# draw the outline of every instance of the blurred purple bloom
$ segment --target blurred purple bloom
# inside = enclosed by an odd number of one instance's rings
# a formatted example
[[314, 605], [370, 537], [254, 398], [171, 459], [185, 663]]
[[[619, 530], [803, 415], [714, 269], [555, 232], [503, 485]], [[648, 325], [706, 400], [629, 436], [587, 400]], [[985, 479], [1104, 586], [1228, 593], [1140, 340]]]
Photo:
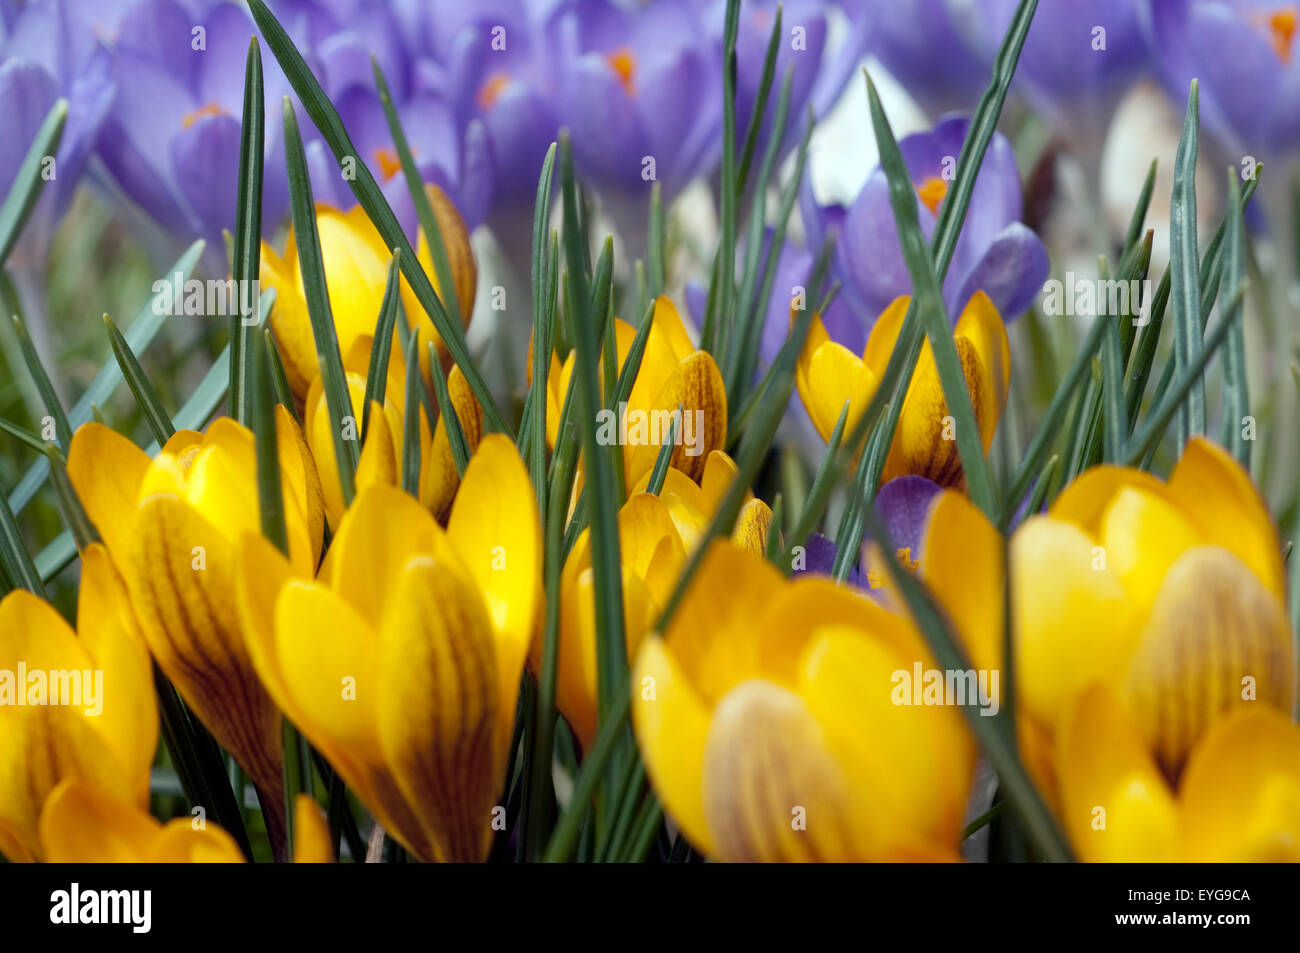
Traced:
[[1300, 5], [1279, 0], [1145, 0], [1140, 6], [1157, 69], [1173, 97], [1185, 103], [1192, 78], [1199, 78], [1201, 119], [1231, 152], [1260, 156], [1291, 153], [1300, 142], [1300, 47], [1295, 36], [1300, 22]]
[[[877, 493], [873, 506], [877, 518], [887, 533], [886, 544], [908, 568], [915, 569], [923, 559], [922, 542], [932, 504], [942, 489], [925, 477], [905, 476], [886, 483]], [[796, 569], [795, 574], [831, 575], [838, 550], [836, 544], [820, 534], [813, 534], [805, 543], [805, 564], [803, 569]], [[846, 579], [848, 583], [876, 597], [884, 581], [875, 577], [880, 568], [869, 565], [869, 551], [873, 541], [869, 538], [863, 542], [860, 564], [852, 567]]]
[[[121, 190], [167, 231], [206, 238], [220, 247], [221, 230], [234, 228], [245, 63], [251, 37], [257, 32], [249, 14], [235, 4], [183, 4], [175, 0], [137, 0], [110, 26], [120, 95], [99, 137], [99, 154]], [[288, 86], [272, 57], [264, 53], [267, 157], [262, 212], [271, 228], [287, 207], [287, 182], [282, 155], [282, 138], [277, 106]]]
[[558, 121], [571, 130], [575, 158], [581, 174], [610, 202], [645, 203], [653, 181], [660, 181], [666, 202], [691, 180], [711, 168], [720, 153], [721, 96], [713, 94], [720, 85], [720, 71], [706, 30], [687, 0], [664, 0], [632, 10], [606, 0], [571, 0], [560, 7], [550, 22], [551, 54], [560, 70], [556, 89]]
[[[782, 29], [773, 81], [754, 161], [758, 163], [768, 142], [785, 73], [792, 67], [791, 94], [786, 127], [778, 154], [783, 156], [798, 142], [809, 106], [818, 118], [823, 118], [840, 96], [865, 53], [877, 13], [876, 5], [858, 0], [825, 3], [812, 0], [789, 0], [783, 3]], [[757, 0], [742, 5], [737, 40], [737, 91], [736, 118], [738, 147], [743, 143], [757, 96], [778, 2], [774, 0]], [[726, 0], [702, 0], [700, 6], [715, 46], [715, 63], [722, 63]], [[830, 15], [838, 6], [847, 20], [847, 33], [834, 48], [828, 45]]]
[[[1022, 195], [1019, 173], [1010, 143], [1001, 134], [993, 135], [942, 290], [953, 321], [977, 289], [987, 293], [1006, 321], [1027, 309], [1050, 272], [1047, 252], [1036, 234], [1021, 223]], [[861, 349], [866, 329], [895, 298], [912, 292], [890, 203], [885, 172], [877, 166], [850, 206], [817, 207], [809, 185], [802, 190], [801, 205], [810, 247], [818, 247], [829, 230], [840, 234], [832, 274], [843, 283], [839, 301], [862, 327], [854, 337], [831, 328], [829, 322], [850, 324], [846, 317], [827, 315], [828, 331], [848, 347]], [[956, 162], [969, 125], [967, 116], [951, 116], [940, 121], [932, 130], [903, 138], [899, 145], [918, 195], [918, 213], [927, 240], [934, 233], [939, 205], [956, 173]]]
[[[1018, 62], [1015, 81], [1037, 109], [1061, 129], [1078, 129], [1099, 136], [1109, 121], [1117, 98], [1143, 73], [1146, 62], [1145, 42], [1134, 0], [1091, 0], [1085, 4], [1072, 0], [1040, 0]], [[1013, 16], [1019, 0], [988, 0], [988, 17], [996, 32], [990, 56]]]
[[8, 0], [0, 5], [0, 116], [4, 117], [5, 131], [0, 140], [0, 197], [8, 193], [35, 135], [58, 98], [68, 99], [68, 114], [55, 158], [53, 177], [46, 181], [14, 257], [21, 258], [30, 249], [25, 265], [41, 268], [48, 245], [84, 171], [100, 127], [111, 106], [116, 91], [111, 78], [111, 57], [93, 33], [76, 19], [65, 0], [39, 0], [22, 6]]
[[992, 22], [984, 0], [867, 0], [879, 13], [868, 49], [932, 118], [952, 110], [972, 110], [989, 82], [992, 61], [1006, 21]]

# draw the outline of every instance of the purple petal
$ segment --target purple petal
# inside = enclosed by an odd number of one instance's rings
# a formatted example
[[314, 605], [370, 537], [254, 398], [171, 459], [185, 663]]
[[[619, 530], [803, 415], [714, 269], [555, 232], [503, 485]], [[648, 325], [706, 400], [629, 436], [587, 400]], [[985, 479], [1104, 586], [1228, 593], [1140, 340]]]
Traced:
[[989, 296], [1006, 322], [1025, 312], [1041, 290], [1050, 270], [1049, 257], [1043, 244], [1035, 233], [1019, 222], [1012, 222], [988, 247], [984, 255], [964, 277], [957, 293], [946, 300], [954, 323], [973, 294], [982, 290]]
[[[907, 550], [913, 562], [921, 560], [921, 543], [926, 522], [932, 502], [942, 489], [938, 485], [924, 477], [910, 475], [891, 480], [880, 489], [874, 503], [874, 509], [888, 535], [890, 545], [894, 551]], [[865, 542], [862, 559], [866, 560]]]
[[178, 187], [189, 206], [193, 232], [218, 241], [223, 228], [233, 231], [236, 208], [241, 125], [239, 120], [228, 115], [204, 117], [172, 139], [170, 155]]

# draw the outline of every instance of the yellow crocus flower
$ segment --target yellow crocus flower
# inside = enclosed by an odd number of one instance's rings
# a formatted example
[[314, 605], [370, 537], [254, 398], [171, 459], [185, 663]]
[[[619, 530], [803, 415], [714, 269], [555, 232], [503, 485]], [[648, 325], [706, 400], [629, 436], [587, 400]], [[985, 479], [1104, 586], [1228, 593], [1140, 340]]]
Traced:
[[[630, 487], [652, 470], [663, 441], [667, 440], [671, 428], [663, 423], [681, 404], [684, 417], [677, 434], [678, 445], [671, 458], [671, 465], [698, 482], [710, 453], [726, 447], [728, 417], [727, 398], [721, 374], [711, 354], [694, 347], [675, 305], [664, 295], [655, 300], [654, 311], [642, 361], [625, 408], [628, 439], [623, 445], [625, 482]], [[555, 446], [563, 406], [576, 360], [576, 353], [570, 353], [562, 366], [553, 354], [547, 380], [547, 444]], [[614, 322], [619, 369], [624, 366], [636, 334], [636, 328], [617, 318]], [[657, 429], [658, 443], [652, 442]]]
[[[152, 460], [128, 439], [99, 424], [87, 423], [75, 433], [67, 460], [70, 479], [122, 575], [149, 651], [196, 715], [248, 773], [267, 804], [282, 805], [281, 717], [252, 667], [233, 599], [236, 543], [245, 532], [261, 532], [253, 433], [229, 418], [219, 418], [203, 433], [179, 430]], [[276, 416], [287, 535], [293, 564], [307, 574], [316, 567], [322, 546], [323, 520], [320, 485], [306, 442], [287, 411], [277, 405]], [[280, 815], [270, 807], [266, 813], [273, 823]]]
[[1080, 858], [1087, 861], [1266, 862], [1300, 862], [1300, 728], [1274, 706], [1238, 708], [1216, 721], [1194, 744], [1178, 782], [1172, 786], [1145, 745], [1127, 706], [1105, 685], [1095, 684], [1078, 698], [1062, 720], [1055, 767], [1060, 778], [1060, 813], [1066, 833]]
[[[373, 483], [396, 487], [400, 482], [404, 442], [405, 362], [397, 352], [390, 358], [383, 406], [372, 408], [371, 429], [365, 436], [354, 482], [356, 493]], [[311, 383], [305, 405], [304, 431], [319, 471], [327, 518], [331, 527], [336, 527], [343, 514], [344, 504], [336, 461], [334, 440], [322, 378], [318, 374]], [[439, 417], [431, 439], [425, 408], [419, 406], [421, 451], [419, 487], [420, 501], [444, 522], [459, 480], [444, 420]], [[361, 440], [362, 417], [358, 412], [365, 398], [371, 337], [360, 338], [344, 365], [352, 412], [349, 419], [341, 421], [338, 428], [344, 439]], [[458, 417], [471, 454], [476, 450], [482, 430], [482, 410], [458, 366], [453, 365], [447, 382], [449, 397]]]
[[412, 496], [382, 485], [368, 486], [345, 513], [318, 578], [283, 559], [259, 534], [246, 533], [240, 546], [236, 599], [254, 666], [276, 702], [392, 834], [415, 855], [426, 860], [482, 860], [491, 844], [491, 812], [502, 787], [521, 674], [541, 600], [541, 530], [534, 491], [515, 446], [502, 435], [487, 435], [470, 463], [444, 530]]
[[[911, 297], [900, 296], [882, 313], [873, 326], [861, 358], [830, 338], [820, 319], [815, 316], [796, 370], [797, 388], [812, 421], [824, 440], [829, 439], [846, 401], [850, 403], [845, 432], [851, 431], [875, 394], [894, 349]], [[882, 474], [882, 483], [904, 475], [921, 475], [942, 486], [960, 487], [964, 482], [957, 446], [930, 342], [925, 340], [907, 391], [897, 428]], [[1005, 326], [992, 301], [982, 292], [975, 292], [955, 324], [954, 337], [984, 449], [987, 454], [1007, 398], [1010, 369], [1010, 352]]]
[[[1021, 734], [1029, 765], [1052, 798], [1057, 794], [1050, 751], [1064, 719], [1082, 693], [1099, 683], [1111, 687], [1134, 727], [1133, 737], [1168, 777], [1177, 778], [1200, 738], [1239, 709], [1271, 706], [1289, 714], [1294, 703], [1296, 667], [1285, 603], [1280, 545], [1266, 505], [1239, 464], [1221, 448], [1200, 437], [1190, 440], [1167, 482], [1132, 467], [1101, 466], [1090, 469], [1064, 490], [1045, 515], [1030, 516], [1010, 540], [1013, 624]], [[978, 667], [997, 668], [1001, 659], [1003, 570], [1001, 539], [981, 513], [960, 495], [945, 492], [930, 511], [920, 573], [962, 632]]]
[[648, 774], [664, 807], [698, 851], [721, 861], [957, 859], [964, 808], [974, 770], [975, 748], [957, 707], [895, 704], [893, 690], [897, 672], [936, 666], [912, 622], [826, 579], [806, 576], [791, 582], [760, 557], [724, 540], [711, 546], [666, 633], [644, 638], [631, 680], [633, 724]]
[[[42, 858], [38, 827], [42, 809], [54, 788], [71, 777], [138, 805], [147, 805], [149, 774], [157, 743], [158, 721], [149, 653], [140, 637], [122, 582], [102, 544], [94, 543], [84, 550], [76, 634], [50, 604], [23, 590], [16, 590], [0, 601], [0, 670], [15, 682], [0, 686], [0, 852], [13, 861]], [[29, 693], [32, 675], [17, 685], [17, 672], [38, 673], [45, 687], [37, 704], [21, 703], [7, 691]]]
[[[329, 298], [341, 354], [348, 355], [358, 337], [373, 336], [393, 255], [360, 205], [345, 212], [319, 202], [316, 207], [317, 224]], [[277, 255], [267, 243], [262, 244], [261, 287], [275, 289], [278, 295], [270, 318], [292, 390], [301, 401], [320, 368], [304, 293], [294, 234], [291, 229], [284, 256]], [[477, 280], [477, 270], [465, 223], [448, 197], [436, 185], [425, 186], [446, 247], [457, 298], [466, 326], [472, 313]], [[445, 363], [447, 350], [404, 277], [401, 292], [408, 325], [420, 335], [419, 350], [422, 370], [429, 372], [428, 342], [434, 341]], [[426, 238], [422, 229], [418, 237], [418, 258], [435, 289], [442, 296]], [[399, 352], [394, 338], [394, 355]]]
[[[650, 475], [646, 474], [619, 513], [620, 549], [627, 653], [633, 658], [645, 635], [651, 630], [668, 599], [687, 558], [696, 547], [738, 468], [724, 451], [713, 451], [707, 459], [700, 486], [679, 470], [669, 468], [659, 494], [646, 493]], [[597, 731], [597, 638], [595, 614], [595, 584], [588, 528], [578, 536], [562, 570], [559, 650], [557, 673], [557, 705], [583, 746], [589, 748]], [[767, 504], [748, 493], [731, 537], [737, 545], [762, 556], [773, 513]], [[540, 631], [534, 642], [531, 659], [535, 671], [540, 669], [543, 644]]]

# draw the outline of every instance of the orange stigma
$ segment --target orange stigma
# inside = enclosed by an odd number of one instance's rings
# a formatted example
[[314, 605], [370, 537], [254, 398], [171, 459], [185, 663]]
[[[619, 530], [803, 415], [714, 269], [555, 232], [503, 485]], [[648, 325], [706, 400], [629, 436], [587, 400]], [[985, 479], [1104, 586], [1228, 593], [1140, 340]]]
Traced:
[[1300, 11], [1294, 6], [1287, 6], [1276, 9], [1268, 15], [1265, 22], [1269, 33], [1269, 38], [1275, 52], [1285, 65], [1291, 62], [1293, 40], [1300, 22]]
[[632, 51], [628, 47], [624, 47], [605, 57], [610, 67], [615, 73], [628, 95], [635, 95], [635, 82], [636, 60]]
[[478, 91], [476, 99], [481, 110], [486, 111], [492, 107], [510, 84], [511, 80], [508, 74], [500, 71], [491, 75], [482, 85]]
[[922, 184], [918, 186], [916, 190], [921, 200], [932, 213], [937, 215], [939, 206], [946, 196], [948, 189], [948, 181], [934, 177], [929, 177]]
[[182, 120], [182, 125], [184, 129], [189, 129], [196, 122], [201, 119], [209, 117], [227, 115], [226, 110], [220, 105], [212, 101], [198, 109], [185, 114]]
[[374, 150], [373, 155], [379, 166], [384, 180], [391, 180], [401, 169], [400, 158], [394, 148], [388, 147], [381, 147]]

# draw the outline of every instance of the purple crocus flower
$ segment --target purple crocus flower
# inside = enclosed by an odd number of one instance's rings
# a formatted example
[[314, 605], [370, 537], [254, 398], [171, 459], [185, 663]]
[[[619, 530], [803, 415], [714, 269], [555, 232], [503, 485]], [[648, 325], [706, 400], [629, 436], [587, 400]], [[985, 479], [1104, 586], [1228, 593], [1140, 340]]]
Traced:
[[[1143, 72], [1148, 57], [1135, 0], [1091, 0], [1087, 4], [1072, 0], [1040, 0], [1017, 65], [1015, 82], [1040, 114], [1048, 118], [1059, 130], [1096, 137], [1103, 133], [1119, 97]], [[1013, 16], [1019, 0], [987, 0], [989, 21], [1005, 31]]]
[[[1017, 316], [1029, 306], [1049, 273], [1049, 258], [1038, 236], [1021, 222], [1022, 194], [1019, 173], [1010, 142], [996, 133], [986, 153], [943, 289], [950, 317], [955, 320], [976, 290], [985, 291], [1006, 321]], [[817, 207], [810, 185], [804, 188], [800, 204], [811, 247], [819, 247], [828, 230], [839, 231], [833, 274], [842, 282], [841, 302], [865, 329], [898, 296], [913, 293], [888, 195], [888, 185], [884, 170], [876, 167], [850, 206]], [[927, 239], [932, 235], [970, 123], [966, 116], [943, 118], [932, 130], [903, 138], [899, 145], [916, 191], [921, 224]], [[865, 330], [854, 338], [833, 336], [852, 349]]]
[[14, 256], [15, 263], [36, 270], [43, 268], [48, 245], [84, 171], [100, 127], [111, 106], [116, 91], [111, 78], [111, 57], [98, 39], [75, 18], [65, 0], [38, 0], [22, 7], [5, 1], [0, 19], [0, 115], [4, 116], [5, 134], [0, 139], [0, 196], [7, 194], [35, 136], [58, 97], [68, 99], [68, 112], [55, 160], [53, 176], [48, 178]]
[[1273, 156], [1292, 153], [1300, 142], [1300, 48], [1296, 35], [1300, 25], [1300, 5], [1279, 0], [1145, 0], [1140, 6], [1157, 70], [1173, 96], [1185, 103], [1191, 80], [1198, 77], [1201, 119], [1227, 150], [1238, 155]]
[[[787, 68], [791, 68], [791, 91], [788, 116], [779, 154], [784, 156], [798, 141], [809, 106], [816, 117], [823, 118], [838, 99], [864, 55], [876, 19], [877, 7], [863, 0], [843, 0], [830, 4], [808, 0], [788, 0], [782, 3], [782, 29], [772, 87], [754, 161], [760, 160], [769, 138], [777, 102]], [[778, 0], [757, 0], [742, 5], [738, 27], [736, 118], [738, 143], [743, 142], [758, 93]], [[726, 0], [701, 0], [699, 7], [715, 45], [715, 62], [721, 62], [724, 40]], [[837, 44], [829, 45], [830, 32], [828, 18], [837, 5], [847, 21], [847, 33]]]
[[[108, 38], [115, 48], [119, 98], [99, 137], [99, 155], [123, 193], [168, 232], [205, 237], [218, 249], [222, 230], [234, 228], [245, 64], [250, 39], [257, 31], [250, 16], [237, 4], [214, 4], [204, 13], [202, 4], [183, 4], [175, 0], [138, 0], [126, 8]], [[267, 110], [267, 156], [263, 201], [263, 216], [271, 227], [287, 209], [287, 183], [282, 156], [282, 144], [276, 108], [288, 85], [272, 58], [263, 55]]]
[[[926, 478], [914, 475], [897, 478], [882, 486], [873, 503], [875, 514], [886, 534], [884, 539], [864, 539], [860, 564], [853, 567], [845, 579], [849, 584], [865, 590], [875, 598], [882, 598], [885, 583], [883, 567], [876, 566], [871, 558], [871, 549], [874, 544], [887, 545], [908, 568], [915, 569], [923, 560], [922, 543], [930, 510], [942, 488]], [[838, 550], [836, 544], [820, 534], [813, 534], [805, 544], [804, 563], [794, 574], [831, 575]]]
[[870, 51], [931, 117], [955, 110], [971, 111], [989, 82], [992, 60], [1007, 20], [993, 21], [985, 0], [868, 0], [880, 12], [870, 40]]
[[643, 226], [639, 213], [657, 180], [667, 202], [691, 180], [712, 167], [721, 150], [720, 70], [706, 30], [688, 0], [664, 0], [632, 11], [608, 0], [571, 0], [560, 7], [550, 21], [551, 53], [560, 69], [556, 91], [558, 120], [571, 130], [575, 158], [582, 176], [599, 190], [617, 221], [637, 226], [621, 229], [625, 238], [636, 238]]

